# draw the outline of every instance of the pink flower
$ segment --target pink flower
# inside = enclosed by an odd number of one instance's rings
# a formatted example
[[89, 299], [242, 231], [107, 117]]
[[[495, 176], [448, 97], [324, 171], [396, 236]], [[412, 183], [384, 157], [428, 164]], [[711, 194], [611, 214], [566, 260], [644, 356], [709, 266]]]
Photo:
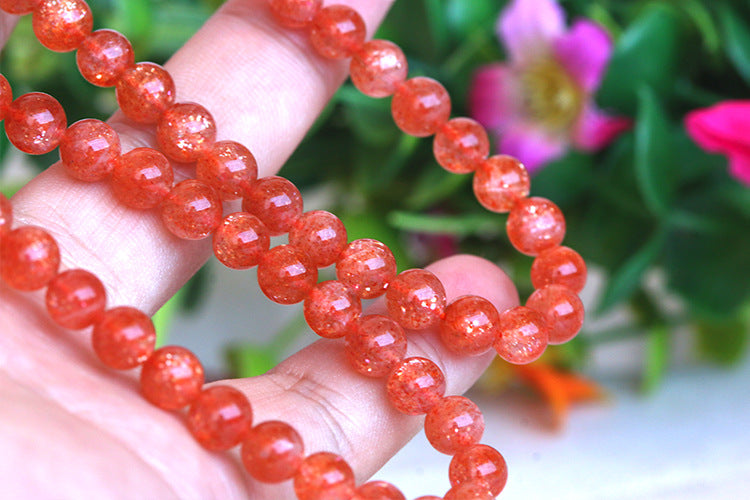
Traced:
[[750, 187], [750, 101], [726, 101], [709, 108], [701, 109], [688, 113], [685, 119], [685, 126], [688, 134], [700, 147], [709, 152], [725, 154], [729, 160], [729, 173], [745, 184]]
[[601, 82], [612, 51], [612, 41], [602, 27], [587, 19], [578, 20], [566, 31], [563, 9], [553, 0], [513, 0], [502, 13], [497, 24], [498, 35], [507, 50], [510, 60], [508, 64], [493, 64], [480, 69], [476, 75], [469, 96], [471, 115], [496, 135], [499, 152], [518, 157], [530, 172], [563, 155], [570, 145], [585, 151], [595, 151], [605, 146], [630, 126], [630, 119], [609, 116], [596, 107], [592, 97]]

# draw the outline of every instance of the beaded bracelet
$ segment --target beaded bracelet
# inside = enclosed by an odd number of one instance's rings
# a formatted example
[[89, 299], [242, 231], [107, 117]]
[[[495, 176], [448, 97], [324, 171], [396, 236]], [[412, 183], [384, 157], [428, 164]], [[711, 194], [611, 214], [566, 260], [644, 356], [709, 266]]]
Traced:
[[[281, 193], [288, 197], [289, 192], [293, 194], [292, 198], [299, 195], [298, 191], [285, 180], [278, 178], [268, 178], [249, 185], [247, 177], [240, 178], [238, 183], [236, 178], [227, 181], [226, 175], [218, 175], [214, 173], [214, 179], [210, 174], [205, 177], [212, 181], [222, 194], [229, 191], [229, 196], [236, 195], [242, 192], [246, 193], [242, 208], [249, 212], [255, 212], [258, 217], [248, 214], [233, 214], [227, 217], [214, 237], [214, 246], [215, 252], [222, 262], [226, 260], [237, 265], [229, 267], [249, 267], [260, 259], [259, 272], [259, 282], [265, 294], [278, 302], [285, 303], [292, 303], [305, 299], [305, 315], [311, 327], [323, 336], [327, 336], [333, 338], [345, 335], [349, 330], [362, 331], [366, 330], [369, 323], [375, 323], [375, 318], [382, 323], [378, 326], [371, 327], [374, 332], [383, 331], [382, 321], [390, 321], [386, 318], [378, 317], [365, 317], [359, 321], [355, 321], [361, 312], [361, 305], [357, 311], [359, 304], [358, 298], [354, 297], [356, 304], [354, 311], [350, 310], [344, 315], [339, 314], [334, 322], [325, 316], [326, 311], [330, 316], [332, 300], [345, 296], [351, 297], [353, 292], [363, 298], [380, 295], [387, 286], [388, 290], [386, 297], [389, 311], [402, 325], [413, 329], [426, 327], [441, 319], [441, 332], [449, 332], [443, 335], [444, 339], [455, 339], [454, 343], [448, 343], [449, 348], [459, 351], [470, 351], [477, 348], [477, 339], [470, 336], [482, 331], [482, 340], [486, 345], [485, 351], [492, 343], [499, 344], [498, 339], [493, 339], [501, 322], [492, 320], [485, 324], [483, 328], [476, 325], [467, 325], [467, 310], [476, 316], [479, 305], [484, 300], [477, 297], [469, 297], [459, 298], [445, 308], [445, 295], [441, 285], [433, 275], [423, 270], [415, 270], [407, 271], [395, 278], [395, 262], [392, 262], [392, 255], [382, 244], [373, 240], [359, 240], [349, 245], [339, 256], [336, 251], [337, 245], [341, 247], [342, 235], [344, 244], [346, 240], [344, 226], [338, 227], [340, 221], [330, 214], [323, 212], [311, 212], [300, 217], [301, 211], [301, 199], [299, 199], [299, 205], [297, 209], [295, 203], [288, 204], [281, 210], [269, 204], [269, 200]], [[161, 68], [148, 62], [133, 66], [132, 54], [128, 63], [128, 57], [124, 58], [124, 68], [119, 71], [114, 71], [106, 78], [101, 76], [105, 71], [95, 72], [91, 82], [95, 79], [101, 83], [106, 82], [110, 84], [117, 83], [118, 100], [124, 112], [131, 118], [138, 121], [158, 121], [157, 132], [160, 146], [170, 157], [179, 161], [198, 161], [198, 171], [200, 176], [202, 161], [204, 165], [203, 171], [211, 171], [210, 166], [205, 168], [205, 164], [213, 162], [213, 167], [222, 166], [222, 159], [216, 161], [216, 157], [222, 158], [220, 153], [211, 154], [206, 151], [212, 147], [214, 152], [218, 150], [226, 154], [223, 159], [230, 158], [236, 162], [236, 157], [252, 158], [248, 151], [235, 143], [221, 145], [223, 149], [216, 148], [220, 143], [214, 144], [215, 136], [215, 127], [209, 113], [203, 108], [195, 104], [187, 103], [173, 104], [174, 94], [174, 84], [168, 85], [172, 78]], [[443, 158], [448, 157], [448, 164], [451, 157], [464, 156], [465, 163], [478, 169], [474, 182], [478, 198], [485, 206], [494, 204], [494, 211], [504, 211], [511, 210], [511, 218], [513, 218], [513, 210], [524, 202], [523, 198], [528, 192], [529, 187], [523, 188], [524, 183], [528, 186], [528, 177], [518, 162], [506, 157], [494, 157], [485, 161], [481, 159], [487, 155], [486, 151], [483, 156], [465, 145], [465, 139], [468, 134], [460, 135], [461, 131], [465, 132], [468, 128], [474, 136], [479, 135], [476, 131], [478, 124], [466, 119], [456, 119], [446, 123], [447, 113], [444, 119], [434, 121], [439, 125], [435, 142], [435, 148], [436, 156], [442, 164], [447, 162], [441, 161], [441, 153]], [[145, 191], [145, 195], [153, 195], [146, 203], [138, 203], [142, 205], [156, 206], [162, 199], [162, 215], [166, 225], [171, 231], [179, 236], [192, 239], [207, 236], [216, 225], [215, 209], [206, 217], [206, 213], [200, 214], [189, 214], [185, 212], [185, 208], [196, 201], [198, 195], [206, 200], [213, 194], [211, 188], [198, 181], [185, 181], [179, 184], [167, 195], [168, 190], [172, 181], [168, 174], [155, 176], [163, 182], [154, 189], [136, 190], [125, 188], [120, 189], [120, 200], [145, 197], [140, 195]], [[321, 9], [313, 18], [313, 27], [311, 31], [311, 41], [314, 47], [323, 55], [331, 57], [342, 57], [348, 54], [355, 54], [352, 64], [352, 77], [355, 84], [362, 82], [361, 71], [357, 73], [354, 66], [366, 58], [362, 55], [366, 52], [364, 46], [370, 45], [382, 48], [386, 43], [395, 48], [390, 42], [376, 41], [369, 42], [363, 46], [364, 40], [364, 24], [361, 19], [357, 22], [358, 15], [351, 8], [340, 6], [332, 6]], [[118, 166], [123, 164], [128, 165], [133, 163], [139, 165], [138, 161], [128, 161], [135, 156], [127, 157], [137, 151], [139, 155], [148, 153], [152, 158], [159, 158], [159, 164], [163, 166], [156, 171], [172, 173], [167, 162], [158, 157], [158, 153], [152, 150], [144, 151], [135, 150], [119, 158], [119, 141], [115, 141], [116, 135], [112, 136], [108, 130], [102, 128], [105, 124], [93, 121], [88, 121], [75, 124], [66, 132], [61, 145], [61, 155], [68, 170], [74, 172], [74, 177], [76, 169], [85, 171], [78, 178], [87, 177], [92, 169], [78, 168], [85, 163], [85, 158], [80, 162], [76, 161], [75, 155], [82, 139], [76, 134], [81, 130], [85, 130], [82, 135], [91, 139], [101, 141], [103, 136], [108, 138], [111, 145], [117, 142], [117, 151], [103, 162], [99, 161], [95, 166], [100, 169], [99, 178], [107, 176], [106, 163], [114, 164], [113, 181], [113, 186], [118, 183], [115, 180]], [[562, 231], [558, 226], [554, 228], [558, 234], [552, 236], [553, 240], [559, 236], [559, 240], [550, 244], [544, 243], [548, 250], [537, 258], [532, 269], [532, 276], [535, 286], [539, 283], [560, 283], [580, 289], [585, 279], [585, 268], [582, 261], [573, 251], [558, 246], [564, 232], [564, 221]], [[425, 130], [424, 120], [420, 121], [418, 113], [399, 113], [399, 102], [419, 99], [424, 96], [419, 95], [424, 88], [434, 88], [437, 83], [428, 79], [412, 79], [405, 83], [401, 83], [405, 77], [405, 68], [404, 77], [399, 80], [395, 80], [394, 116], [400, 127], [417, 135], [431, 135], [432, 132]], [[303, 279], [281, 284], [278, 279], [283, 277], [283, 270], [290, 265], [299, 267], [299, 263], [304, 263], [305, 254], [301, 254], [295, 247], [295, 241], [298, 247], [303, 247], [306, 241], [310, 251], [315, 250], [317, 245], [311, 242], [310, 235], [311, 231], [310, 226], [319, 228], [332, 225], [337, 226], [338, 231], [334, 231], [336, 237], [334, 242], [325, 242], [324, 247], [326, 256], [322, 256], [310, 265], [306, 265]], [[525, 253], [539, 253], [534, 245], [539, 245], [539, 236], [535, 241], [533, 236], [525, 233], [530, 231], [522, 225], [528, 224], [528, 220], [524, 220], [524, 216], [532, 220], [530, 221], [539, 225], [539, 219], [545, 218], [544, 214], [535, 218], [535, 212], [541, 208], [552, 214], [552, 218], [562, 222], [561, 213], [548, 201], [531, 199], [536, 201], [529, 204], [530, 208], [526, 211], [532, 215], [522, 213], [517, 218], [518, 237], [517, 241], [510, 240]], [[575, 293], [560, 285], [552, 285], [538, 289], [526, 305], [538, 309], [550, 316], [549, 312], [552, 308], [549, 304], [550, 300], [561, 303], [560, 295], [571, 295], [577, 300]], [[436, 409], [451, 406], [447, 404], [451, 397], [441, 400], [442, 392], [436, 394], [429, 394], [428, 402], [420, 401], [419, 395], [411, 394], [403, 394], [405, 405], [401, 410], [410, 413], [425, 413], [430, 407]], [[391, 381], [396, 373], [413, 373], [414, 369], [420, 372], [429, 371], [437, 367], [427, 360], [412, 358], [408, 360], [403, 360], [401, 365], [391, 373], [388, 385], [390, 394], [392, 387]], [[533, 317], [531, 323], [539, 324], [539, 337], [544, 336], [544, 319], [539, 320], [539, 315], [530, 309], [517, 308], [513, 310], [517, 314], [512, 318], [511, 327], [515, 325], [518, 329], [529, 324], [529, 317]], [[78, 54], [79, 65], [85, 77], [84, 67], [81, 63], [81, 59], [86, 60], [86, 55], [91, 56], [92, 49], [86, 52], [86, 42], [89, 41], [89, 47], [94, 38], [101, 39], [106, 35], [106, 39], [112, 40], [122, 36], [113, 32], [99, 31], [85, 38], [88, 34], [83, 28], [83, 39]], [[286, 245], [267, 251], [268, 244], [263, 248], [263, 240], [267, 241], [267, 235], [263, 235], [263, 230], [255, 229], [265, 227], [271, 230], [276, 234], [280, 234], [291, 228], [290, 237], [290, 245]], [[321, 266], [331, 264], [335, 260], [337, 260], [337, 272], [340, 282], [326, 282], [312, 287], [317, 280], [317, 271], [314, 264]], [[247, 253], [247, 247], [243, 248], [238, 245], [237, 238], [241, 233], [237, 230], [248, 227], [248, 223], [256, 233], [256, 240], [261, 242], [260, 247], [251, 247], [251, 251]], [[53, 21], [60, 20], [50, 13], [50, 5], [56, 2], [41, 2], [38, 8], [34, 13], [34, 26], [38, 36], [44, 32], [44, 21], [37, 22], [37, 14], [41, 20], [44, 15], [50, 17]], [[345, 36], [339, 33], [331, 34], [330, 30], [347, 24], [340, 21], [344, 18], [355, 19], [352, 23], [355, 27], [361, 25], [361, 40], [358, 41], [358, 34], [353, 41], [351, 36]], [[168, 82], [161, 86], [162, 91], [157, 96], [154, 100], [154, 93], [144, 96], [138, 96], [137, 88], [154, 75], [159, 82]], [[386, 263], [374, 273], [364, 273], [360, 262], [356, 257], [361, 257], [363, 253], [370, 257], [375, 256]], [[512, 358], [514, 353], [518, 353], [518, 358], [509, 360], [517, 362], [531, 360], [527, 358], [538, 356], [546, 343], [537, 339], [535, 348], [524, 353], [522, 349], [518, 349], [514, 352], [510, 351], [506, 356]], [[273, 1], [272, 6], [274, 13], [283, 19], [283, 15], [284, 8], [289, 8], [291, 4], [317, 4], [313, 10], [320, 9], [320, 2], [286, 2]], [[576, 314], [565, 314], [557, 312], [558, 316], [563, 316], [569, 323], [560, 331], [564, 331], [563, 336], [571, 336], [571, 326], [581, 322], [575, 319]], [[194, 126], [196, 122], [204, 124], [200, 132], [186, 135], [183, 131], [179, 131], [180, 125], [185, 126], [187, 121]], [[415, 293], [423, 288], [426, 282], [431, 286], [431, 298], [427, 300], [414, 300]], [[372, 75], [371, 82], [375, 87], [383, 88], [385, 81], [392, 77], [392, 71], [385, 76]], [[142, 379], [147, 378], [146, 373], [148, 367], [159, 364], [158, 356], [159, 350], [149, 358], [144, 367], [142, 374]], [[383, 373], [379, 373], [380, 376], [387, 374], [393, 366], [394, 362], [404, 357], [403, 351], [400, 356], [396, 355], [382, 366]], [[356, 352], [356, 348], [348, 348], [352, 344], [356, 345], [356, 341], [350, 341], [350, 338], [358, 339], [353, 333], [347, 336], [347, 352]], [[63, 46], [67, 50], [71, 50], [77, 46], [66, 45], [49, 42], [50, 47], [59, 49]], [[254, 161], [240, 161], [246, 166], [245, 171], [252, 172], [253, 167], [257, 171]], [[94, 329], [94, 337], [96, 338], [97, 326], [109, 324], [103, 320], [97, 320], [98, 322]], [[502, 338], [507, 340], [513, 337], [509, 334], [513, 328], [505, 330]], [[464, 322], [461, 326], [452, 330], [449, 318], [453, 318], [455, 325]], [[0, 92], [0, 97], [9, 101], [10, 97], [9, 92]], [[482, 181], [482, 171], [490, 172], [488, 178]], [[496, 495], [503, 486], [499, 484], [499, 489], [492, 487], [492, 493]], [[77, 31], [66, 26], [66, 35]], [[200, 370], [201, 380], [197, 385], [197, 392], [202, 384], [202, 370]], [[143, 386], [143, 393], [149, 398], [149, 390]], [[6, 129], [11, 137], [12, 125], [8, 131], [8, 121], [6, 121]], [[553, 340], [561, 341], [561, 335], [556, 336], [552, 335]], [[581, 321], [582, 319], [582, 309], [576, 309]], [[159, 102], [159, 98], [167, 96], [166, 102]], [[27, 101], [20, 98], [12, 105]], [[509, 235], [513, 226], [509, 217]], [[48, 298], [51, 290], [56, 289], [51, 284], [48, 290]], [[398, 384], [394, 384], [396, 394], [400, 388]], [[443, 377], [439, 370], [435, 376], [436, 378]], [[371, 365], [365, 370], [373, 374]], [[365, 65], [365, 70], [372, 71], [372, 67]], [[221, 389], [218, 387], [205, 390], [206, 394], [213, 389]], [[457, 138], [460, 142], [459, 146], [454, 146]], [[545, 234], [541, 239], [549, 239], [549, 235]], [[391, 328], [399, 326], [391, 321]], [[180, 408], [188, 403], [180, 401]], [[409, 91], [416, 91], [415, 95], [410, 96]], [[461, 397], [458, 401], [464, 401], [474, 405]], [[64, 113], [61, 126], [64, 130]], [[185, 352], [179, 352], [174, 355], [185, 355]], [[431, 420], [429, 415], [433, 414], [434, 409], [428, 416], [428, 424]], [[468, 488], [469, 483], [465, 483], [464, 491]], [[18, 111], [12, 107], [9, 107], [9, 111]], [[515, 180], [507, 181], [515, 174]], [[113, 192], [117, 195], [119, 189], [115, 188]], [[481, 437], [481, 429], [475, 442]], [[105, 167], [102, 175], [101, 168], [104, 163]], [[505, 312], [500, 318], [504, 317], [510, 313]], [[460, 488], [460, 479], [455, 489]], [[545, 255], [551, 255], [546, 259], [541, 258]], [[536, 302], [532, 301], [533, 296], [537, 297]], [[559, 321], [551, 324], [556, 325], [562, 323]], [[4, 242], [3, 246], [13, 246]], [[405, 352], [405, 339], [402, 347]], [[441, 401], [441, 405], [435, 406], [438, 401]], [[459, 168], [466, 168], [466, 164], [462, 167], [457, 167], [457, 172]], [[50, 311], [54, 318], [53, 307]], [[453, 476], [450, 481], [455, 485]], [[109, 153], [115, 150], [113, 145]], [[145, 206], [139, 206], [136, 208], [148, 208]], [[42, 35], [39, 40], [44, 43]], [[577, 331], [577, 327], [572, 333], [574, 335]], [[337, 46], [342, 50], [335, 51]], [[60, 274], [60, 277], [71, 272]], [[437, 449], [441, 448], [433, 442]], [[87, 127], [94, 130], [86, 131]], [[87, 178], [81, 180], [96, 180]], [[518, 322], [524, 323], [519, 327]], [[96, 340], [94, 340], [95, 349], [96, 351]], [[22, 108], [20, 104], [15, 108]], [[135, 192], [140, 196], [133, 196]], [[267, 223], [264, 225], [259, 219]], [[195, 364], [200, 367], [196, 359]], [[79, 3], [85, 7], [84, 2]], [[495, 165], [500, 165], [499, 170]], [[3, 85], [7, 88], [7, 82]], [[153, 84], [149, 88], [154, 89]], [[39, 95], [35, 95], [37, 101]], [[413, 117], [417, 114], [417, 120]], [[455, 311], [452, 317], [451, 311]], [[444, 378], [443, 380], [443, 390], [444, 392]], [[455, 498], [463, 498], [462, 495]], [[42, 27], [37, 29], [38, 24]], [[102, 303], [101, 309], [105, 308]], [[497, 316], [496, 310], [493, 315]], [[153, 359], [157, 360], [150, 364]], [[1, 1], [0, 6], [4, 7]], [[486, 132], [483, 137], [486, 139]], [[497, 188], [500, 182], [500, 189]], [[123, 51], [126, 55], [128, 51]], [[219, 208], [219, 218], [221, 217]], [[259, 230], [261, 234], [257, 236]], [[553, 314], [552, 319], [556, 319]], [[398, 408], [398, 403], [394, 402]], [[120, 38], [119, 43], [123, 42]], [[279, 260], [282, 264], [278, 265]], [[450, 107], [448, 103], [448, 112]], [[455, 459], [460, 455], [456, 455]]]

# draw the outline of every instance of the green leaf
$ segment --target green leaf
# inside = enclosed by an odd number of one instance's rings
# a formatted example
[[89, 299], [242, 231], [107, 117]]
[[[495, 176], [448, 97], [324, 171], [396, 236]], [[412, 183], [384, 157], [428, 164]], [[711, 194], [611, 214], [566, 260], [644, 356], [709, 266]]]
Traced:
[[354, 134], [365, 144], [380, 147], [385, 147], [391, 145], [401, 135], [393, 123], [389, 99], [373, 99], [361, 93], [352, 85], [345, 85], [337, 93], [335, 97], [338, 102], [343, 105], [344, 115]]
[[722, 364], [732, 364], [742, 360], [747, 349], [750, 335], [750, 322], [741, 318], [732, 318], [725, 321], [716, 322], [699, 321], [697, 325], [698, 350], [703, 357], [710, 361]]
[[641, 388], [645, 392], [653, 392], [660, 384], [663, 378], [669, 363], [670, 343], [670, 331], [665, 325], [661, 324], [650, 328], [648, 332], [645, 362]]
[[535, 175], [532, 183], [535, 196], [541, 196], [555, 201], [557, 205], [564, 206], [570, 204], [586, 194], [591, 187], [594, 159], [593, 155], [576, 152], [572, 152], [561, 159], [551, 163]]
[[735, 12], [729, 4], [725, 2], [720, 10], [720, 16], [725, 48], [727, 55], [734, 65], [736, 69], [746, 82], [750, 85], [750, 26], [744, 22], [742, 16]]
[[668, 5], [654, 2], [645, 7], [642, 13], [628, 28], [618, 40], [603, 83], [598, 93], [598, 101], [605, 107], [611, 107], [629, 115], [634, 115], [638, 102], [638, 97], [635, 90], [644, 85], [650, 86], [658, 95], [669, 95], [672, 91], [680, 63], [681, 32], [678, 17]]
[[175, 315], [179, 310], [184, 297], [184, 288], [179, 291], [171, 298], [153, 315], [152, 320], [156, 333], [156, 348], [167, 344], [169, 336], [171, 324]]
[[148, 37], [153, 28], [153, 13], [154, 9], [149, 0], [129, 0], [126, 2], [114, 2], [114, 10], [110, 18], [106, 20], [106, 26], [117, 31], [127, 34], [128, 38], [136, 44], [142, 39]]
[[485, 237], [496, 236], [502, 234], [504, 227], [502, 220], [495, 214], [472, 214], [456, 216], [436, 215], [430, 215], [398, 211], [389, 213], [388, 220], [389, 224], [398, 229], [418, 233], [422, 233], [452, 235], [462, 237], [475, 234]]
[[492, 31], [498, 15], [498, 8], [496, 0], [474, 0], [470, 1], [462, 0], [448, 0], [445, 8], [449, 28], [457, 40], [463, 40], [473, 35], [478, 31]]
[[672, 143], [671, 127], [665, 116], [665, 112], [654, 92], [649, 87], [642, 87], [639, 91], [639, 108], [635, 131], [635, 172], [640, 191], [646, 205], [651, 213], [661, 217], [665, 215], [671, 204], [674, 191], [674, 176], [672, 171], [674, 164], [675, 149]]
[[228, 348], [226, 354], [229, 366], [234, 377], [239, 378], [246, 378], [264, 374], [276, 365], [278, 361], [274, 352], [267, 347], [250, 344], [243, 344]]
[[664, 247], [666, 232], [659, 229], [643, 247], [629, 258], [620, 268], [616, 270], [610, 278], [602, 298], [597, 308], [598, 314], [602, 314], [629, 297], [640, 287], [643, 276], [650, 266], [656, 262]]

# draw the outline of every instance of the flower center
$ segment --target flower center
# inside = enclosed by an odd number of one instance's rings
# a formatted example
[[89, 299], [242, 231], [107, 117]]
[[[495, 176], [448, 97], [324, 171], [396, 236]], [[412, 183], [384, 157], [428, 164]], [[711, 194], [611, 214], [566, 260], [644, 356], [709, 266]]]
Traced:
[[585, 99], [584, 91], [579, 86], [561, 66], [553, 58], [544, 58], [523, 69], [521, 77], [523, 92], [523, 104], [526, 110], [527, 114], [547, 129], [554, 132], [562, 132], [569, 130], [581, 112]]

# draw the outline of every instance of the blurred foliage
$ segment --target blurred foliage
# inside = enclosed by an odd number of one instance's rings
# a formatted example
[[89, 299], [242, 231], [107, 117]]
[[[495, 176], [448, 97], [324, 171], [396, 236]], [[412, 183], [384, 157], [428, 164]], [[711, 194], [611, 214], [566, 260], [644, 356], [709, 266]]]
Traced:
[[[608, 280], [594, 316], [624, 305], [636, 312], [632, 329], [649, 338], [644, 383], [651, 388], [664, 372], [670, 337], [677, 327], [689, 325], [699, 338], [698, 347], [705, 358], [720, 362], [735, 362], [746, 348], [750, 313], [750, 191], [726, 174], [726, 158], [705, 153], [687, 137], [682, 123], [686, 112], [724, 100], [750, 98], [750, 3], [744, 0], [560, 0], [570, 19], [586, 16], [604, 25], [615, 39], [615, 51], [596, 101], [602, 107], [633, 118], [635, 125], [608, 148], [594, 155], [573, 152], [546, 167], [533, 179], [533, 194], [553, 199], [565, 212], [568, 224], [566, 244], [579, 250], [589, 263], [605, 270]], [[389, 101], [364, 98], [348, 82], [339, 90], [317, 124], [282, 171], [304, 189], [324, 184], [335, 191], [333, 210], [342, 215], [352, 239], [365, 236], [380, 239], [393, 247], [402, 270], [442, 256], [440, 238], [451, 237], [458, 249], [508, 264], [524, 299], [532, 288], [527, 274], [532, 261], [511, 249], [504, 232], [504, 217], [487, 214], [473, 199], [470, 176], [452, 176], [436, 166], [429, 142], [402, 135], [391, 122]], [[453, 97], [453, 116], [467, 114], [465, 99], [476, 68], [505, 58], [493, 29], [504, 0], [403, 0], [396, 3], [376, 36], [397, 41], [409, 58], [410, 75], [429, 75], [443, 82]], [[0, 62], [0, 69], [19, 93], [31, 90], [46, 91], [63, 100], [71, 121], [90, 116], [104, 117], [114, 109], [113, 92], [88, 86], [76, 71], [73, 54], [52, 54], [35, 42], [27, 19], [21, 22]], [[98, 26], [121, 30], [132, 40], [139, 60], [163, 61], [192, 34], [219, 4], [213, 0], [90, 0]], [[679, 311], [665, 311], [643, 278], [656, 270], [666, 277], [667, 288], [685, 304]], [[616, 335], [591, 336], [584, 334], [562, 350], [577, 364], [595, 342], [620, 338]], [[266, 366], [263, 355], [252, 352], [244, 356]], [[0, 158], [9, 148], [1, 142]], [[41, 158], [39, 165], [50, 164], [50, 158]]]

